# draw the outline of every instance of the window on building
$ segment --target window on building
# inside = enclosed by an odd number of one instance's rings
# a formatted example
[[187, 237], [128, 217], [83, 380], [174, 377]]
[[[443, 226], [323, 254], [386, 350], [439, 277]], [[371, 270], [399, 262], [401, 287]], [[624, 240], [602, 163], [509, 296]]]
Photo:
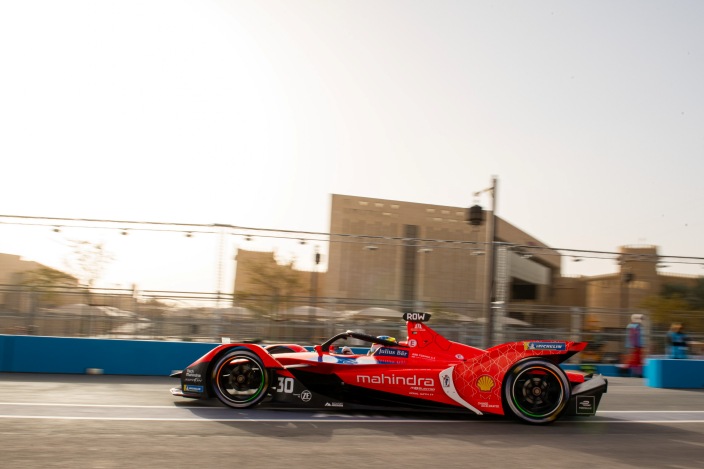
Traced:
[[511, 300], [538, 300], [538, 292], [537, 285], [515, 279], [512, 280], [511, 287]]

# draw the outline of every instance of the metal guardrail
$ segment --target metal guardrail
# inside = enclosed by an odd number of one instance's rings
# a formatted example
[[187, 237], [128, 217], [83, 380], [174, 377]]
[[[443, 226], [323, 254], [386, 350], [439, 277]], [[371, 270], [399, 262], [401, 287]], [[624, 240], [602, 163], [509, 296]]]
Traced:
[[[343, 330], [356, 330], [371, 334], [405, 338], [405, 325], [401, 319], [401, 303], [363, 299], [319, 298], [259, 298], [236, 302], [231, 295], [187, 292], [140, 292], [137, 296], [131, 290], [109, 289], [87, 291], [79, 288], [28, 289], [24, 287], [0, 286], [6, 300], [0, 307], [0, 334], [142, 340], [219, 342], [224, 338], [234, 342], [319, 343]], [[566, 339], [588, 341], [590, 346], [579, 355], [581, 360], [597, 363], [619, 363], [624, 353], [625, 328], [631, 312], [515, 303], [506, 306], [508, 315], [501, 329], [501, 342], [537, 339]], [[480, 304], [448, 304], [436, 305], [431, 311], [431, 326], [451, 340], [481, 347], [484, 325]], [[667, 325], [645, 322], [644, 336], [648, 354], [664, 354]], [[695, 329], [688, 332], [695, 343], [704, 342], [704, 333]], [[700, 312], [686, 312], [691, 315], [692, 324], [699, 324], [704, 314]], [[594, 327], [593, 317], [600, 317], [609, 327]]]

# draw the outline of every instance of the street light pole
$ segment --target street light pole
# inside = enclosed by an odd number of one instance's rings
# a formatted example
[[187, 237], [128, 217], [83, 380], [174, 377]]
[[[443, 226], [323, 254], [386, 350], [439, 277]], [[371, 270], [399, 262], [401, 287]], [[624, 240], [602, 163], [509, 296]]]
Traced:
[[621, 307], [622, 311], [629, 311], [629, 289], [630, 283], [634, 280], [635, 276], [633, 273], [628, 270], [622, 274], [621, 279]]
[[494, 175], [492, 178], [492, 185], [489, 190], [492, 202], [491, 211], [491, 215], [488, 220], [487, 231], [486, 281], [486, 285], [484, 303], [484, 316], [486, 320], [484, 335], [484, 347], [488, 348], [493, 345], [494, 318], [493, 315], [492, 304], [494, 285], [495, 255], [496, 219], [497, 195], [497, 179]]
[[[492, 176], [492, 187], [474, 193], [475, 198], [484, 192], [489, 192], [491, 197], [491, 214], [487, 221], [486, 236], [485, 285], [483, 303], [483, 316], [485, 320], [485, 325], [483, 339], [483, 347], [488, 349], [493, 343], [494, 321], [492, 307], [492, 303], [494, 287], [495, 253], [496, 225], [497, 191], [498, 183], [497, 176]], [[481, 215], [481, 207], [475, 205], [469, 209], [469, 217], [468, 222], [473, 225], [481, 225], [483, 218]]]
[[321, 259], [318, 246], [316, 246], [314, 252], [313, 260], [314, 262], [313, 268], [311, 272], [310, 283], [310, 294], [308, 312], [308, 317], [310, 324], [313, 324], [316, 312], [318, 297], [318, 269]]

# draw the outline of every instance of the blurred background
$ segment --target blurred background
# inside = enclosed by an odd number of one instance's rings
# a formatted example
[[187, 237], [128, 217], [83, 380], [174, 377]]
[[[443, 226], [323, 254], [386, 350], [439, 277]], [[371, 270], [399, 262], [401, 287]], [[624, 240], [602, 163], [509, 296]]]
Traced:
[[198, 341], [242, 340], [317, 341], [339, 329], [360, 328], [371, 333], [399, 335], [400, 313], [411, 310], [432, 312], [432, 325], [457, 340], [483, 346], [517, 338], [569, 337], [589, 340], [593, 360], [619, 360], [630, 314], [644, 314], [649, 353], [660, 353], [671, 322], [682, 321], [694, 342], [702, 341], [704, 243], [702, 129], [704, 125], [704, 3], [700, 1], [484, 1], [232, 0], [110, 2], [33, 0], [0, 3], [0, 154], [3, 158], [0, 227], [0, 333]]
[[[4, 234], [24, 232], [29, 253], [49, 251], [48, 259], [64, 258], [54, 267], [32, 260], [30, 255], [0, 254], [0, 334], [216, 342], [222, 341], [318, 343], [340, 331], [352, 329], [376, 335], [406, 336], [402, 312], [421, 311], [432, 313], [431, 326], [452, 340], [484, 347], [507, 341], [533, 339], [569, 339], [590, 341], [582, 360], [616, 364], [623, 360], [626, 327], [632, 314], [643, 314], [648, 354], [664, 354], [665, 336], [672, 322], [683, 322], [692, 342], [693, 353], [699, 353], [704, 329], [704, 283], [701, 276], [671, 273], [679, 266], [703, 263], [699, 258], [661, 256], [656, 245], [622, 246], [612, 252], [548, 246], [481, 205], [454, 207], [335, 194], [330, 195], [330, 231], [317, 233], [215, 224], [176, 224], [172, 223], [0, 216]], [[593, 262], [605, 271], [595, 275], [563, 274], [565, 263]]]

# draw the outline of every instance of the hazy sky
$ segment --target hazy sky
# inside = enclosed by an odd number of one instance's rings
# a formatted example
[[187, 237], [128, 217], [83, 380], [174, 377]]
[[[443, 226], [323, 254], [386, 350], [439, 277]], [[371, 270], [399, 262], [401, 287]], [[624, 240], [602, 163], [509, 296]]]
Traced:
[[[510, 1], [311, 0], [253, 1], [97, 0], [75, 1], [0, 0], [0, 153], [2, 157], [1, 214], [197, 223], [216, 223], [295, 230], [328, 231], [330, 193], [465, 207], [473, 204], [473, 192], [486, 188], [495, 174], [499, 179], [497, 214], [551, 246], [615, 252], [620, 245], [655, 244], [664, 255], [704, 257], [704, 150], [704, 2], [698, 0]], [[215, 249], [184, 238], [156, 242], [166, 257], [177, 250], [194, 264], [159, 263], [150, 275], [133, 237], [104, 236], [116, 259], [108, 280], [114, 284], [138, 283], [150, 288], [211, 290]], [[0, 251], [56, 265], [58, 254], [43, 246], [61, 246], [51, 230], [0, 225]], [[671, 266], [668, 271], [703, 274], [701, 266]], [[587, 263], [565, 265], [565, 272], [579, 274]], [[596, 271], [615, 272], [616, 265], [602, 261]]]

